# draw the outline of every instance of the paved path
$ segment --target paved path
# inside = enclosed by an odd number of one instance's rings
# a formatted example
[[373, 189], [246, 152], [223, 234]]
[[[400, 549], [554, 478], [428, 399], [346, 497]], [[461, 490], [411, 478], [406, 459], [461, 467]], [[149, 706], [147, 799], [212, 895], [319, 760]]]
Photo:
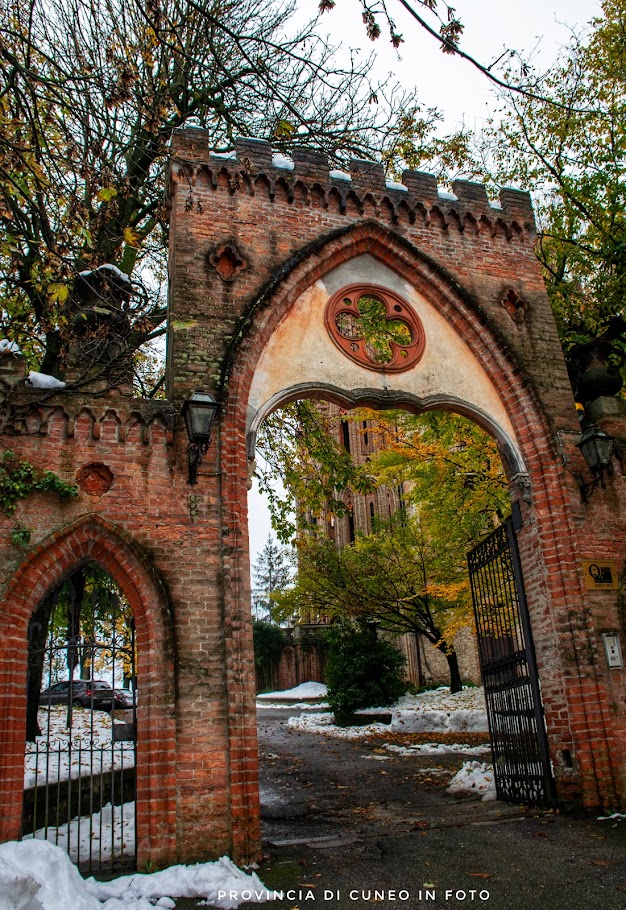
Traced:
[[[259, 718], [263, 836], [266, 856], [259, 874], [268, 887], [291, 892], [270, 905], [278, 910], [361, 910], [379, 908], [453, 908], [482, 907], [494, 910], [621, 910], [626, 909], [626, 819], [616, 823], [531, 811], [504, 803], [452, 797], [445, 792], [446, 782], [468, 756], [406, 756], [390, 754], [381, 741], [353, 742], [290, 730], [286, 725], [288, 710], [260, 709]], [[179, 900], [179, 910], [197, 905]]]

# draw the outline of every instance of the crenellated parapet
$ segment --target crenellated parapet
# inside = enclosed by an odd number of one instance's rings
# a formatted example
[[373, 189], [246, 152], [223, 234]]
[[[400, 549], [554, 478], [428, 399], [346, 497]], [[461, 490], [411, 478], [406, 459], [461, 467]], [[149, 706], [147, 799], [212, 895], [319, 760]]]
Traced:
[[294, 147], [289, 157], [274, 151], [269, 142], [251, 139], [236, 139], [234, 153], [214, 154], [208, 148], [209, 135], [207, 131], [187, 128], [175, 132], [173, 140], [170, 180], [188, 186], [188, 210], [193, 211], [197, 203], [194, 197], [194, 187], [203, 184], [230, 194], [264, 195], [272, 201], [281, 200], [289, 204], [334, 210], [342, 214], [377, 217], [395, 224], [402, 222], [486, 234], [503, 233], [509, 240], [526, 233], [534, 235], [536, 227], [529, 193], [511, 189], [501, 190], [498, 202], [489, 201], [484, 184], [458, 180], [453, 183], [452, 192], [442, 191], [433, 175], [416, 171], [404, 171], [401, 183], [386, 180], [383, 166], [377, 162], [351, 159], [348, 171], [333, 170], [326, 155], [306, 148]]
[[109, 402], [62, 392], [41, 403], [34, 392], [21, 394], [15, 398], [6, 419], [4, 433], [6, 437], [48, 437], [51, 441], [92, 443], [100, 441], [110, 444], [137, 444], [142, 446], [161, 445], [169, 446], [173, 444], [176, 415], [175, 409], [166, 403], [143, 400], [128, 400], [114, 405]]

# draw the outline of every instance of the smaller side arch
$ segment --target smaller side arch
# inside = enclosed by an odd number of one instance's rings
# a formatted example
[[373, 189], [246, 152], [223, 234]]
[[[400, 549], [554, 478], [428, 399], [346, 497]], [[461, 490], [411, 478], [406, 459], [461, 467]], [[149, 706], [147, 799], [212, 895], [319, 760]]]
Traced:
[[17, 838], [20, 834], [26, 722], [26, 684], [28, 623], [34, 610], [46, 594], [61, 583], [73, 570], [88, 562], [95, 562], [108, 572], [122, 590], [132, 609], [136, 627], [140, 692], [137, 715], [137, 865], [170, 863], [176, 859], [175, 830], [176, 782], [175, 774], [174, 665], [173, 630], [166, 592], [158, 577], [135, 547], [101, 519], [90, 516], [48, 538], [24, 561], [6, 586], [0, 610], [3, 634], [0, 638], [0, 741], [3, 745], [0, 761], [0, 803], [5, 809], [0, 820], [0, 842]]

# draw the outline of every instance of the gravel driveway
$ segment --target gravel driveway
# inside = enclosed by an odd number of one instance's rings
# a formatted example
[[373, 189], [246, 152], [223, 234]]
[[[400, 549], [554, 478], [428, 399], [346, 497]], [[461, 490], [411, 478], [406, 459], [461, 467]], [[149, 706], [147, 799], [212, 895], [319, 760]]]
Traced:
[[[384, 910], [481, 907], [493, 910], [621, 910], [626, 906], [626, 819], [611, 821], [534, 810], [495, 801], [485, 802], [471, 796], [456, 797], [446, 793], [446, 783], [468, 757], [460, 754], [406, 756], [386, 749], [385, 743], [405, 745], [410, 742], [445, 741], [445, 736], [378, 736], [366, 741], [348, 741], [288, 728], [289, 710], [260, 708], [259, 716], [261, 800], [265, 857], [258, 874], [269, 889], [283, 890], [285, 897], [267, 905], [280, 910]], [[453, 741], [476, 745], [487, 737], [456, 733]], [[178, 910], [196, 907], [196, 902], [177, 901]], [[247, 903], [240, 907], [251, 908], [259, 905]]]

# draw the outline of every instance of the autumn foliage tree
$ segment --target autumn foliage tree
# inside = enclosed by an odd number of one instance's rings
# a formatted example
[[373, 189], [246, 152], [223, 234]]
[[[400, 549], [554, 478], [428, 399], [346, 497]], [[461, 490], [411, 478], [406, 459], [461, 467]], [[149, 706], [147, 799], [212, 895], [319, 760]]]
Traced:
[[607, 332], [615, 345], [617, 362], [626, 359], [626, 0], [603, 0], [600, 14], [585, 33], [572, 35], [569, 47], [563, 49], [556, 64], [546, 73], [535, 77], [537, 91], [532, 97], [505, 92], [503, 113], [479, 141], [484, 176], [498, 184], [516, 184], [533, 192], [540, 230], [537, 250], [567, 360], [577, 347]]
[[[317, 437], [308, 450], [306, 424], [301, 429], [299, 449], [315, 453], [315, 457], [301, 457], [297, 467], [297, 488], [305, 490], [310, 476], [319, 495], [329, 486], [330, 500], [318, 499], [318, 522], [309, 521], [298, 537], [298, 574], [295, 586], [274, 597], [283, 616], [321, 615], [373, 623], [389, 633], [410, 633], [425, 638], [447, 658], [453, 692], [460, 688], [461, 680], [453, 640], [460, 628], [473, 622], [466, 562], [467, 551], [507, 513], [508, 486], [494, 440], [468, 419], [440, 412], [414, 416], [401, 411], [379, 413], [361, 409], [340, 419], [352, 419], [377, 436], [377, 449], [365, 465], [353, 467], [366, 472], [367, 487], [404, 485], [406, 508], [387, 521], [377, 520], [370, 533], [357, 534], [353, 543], [339, 547], [325, 534], [328, 511], [339, 514], [337, 505], [350, 482], [349, 471], [341, 474], [341, 488], [332, 489], [336, 439], [328, 425], [326, 429], [330, 438], [325, 450]], [[332, 454], [321, 467], [319, 461], [326, 451]], [[353, 461], [343, 448], [341, 457]], [[321, 433], [321, 424], [315, 424], [317, 434]]]
[[[374, 487], [375, 481], [365, 466], [356, 464], [339, 440], [336, 430], [337, 418], [330, 415], [325, 407], [303, 398], [274, 411], [264, 422], [257, 437], [257, 451], [259, 458], [257, 470], [260, 491], [267, 496], [274, 529], [283, 542], [292, 541], [297, 530], [314, 529], [322, 517], [341, 516], [348, 513], [344, 495], [348, 490], [361, 493], [370, 492]], [[275, 482], [278, 478], [281, 482], [278, 488]]]
[[373, 623], [384, 631], [399, 634], [408, 633], [424, 637], [445, 656], [449, 667], [452, 692], [460, 691], [462, 683], [452, 639], [459, 627], [471, 621], [468, 578], [456, 571], [444, 581], [436, 581], [444, 572], [444, 563], [450, 564], [450, 553], [443, 553], [433, 541], [428, 541], [422, 521], [416, 517], [405, 522], [398, 520], [379, 524], [372, 534], [358, 535], [355, 542], [340, 549], [326, 536], [303, 536], [299, 546], [299, 571], [296, 586], [277, 597], [278, 606], [284, 611], [296, 614], [314, 611], [335, 619], [350, 618], [361, 623]]
[[312, 23], [292, 26], [293, 3], [260, 4], [247, 0], [0, 0], [0, 283], [3, 293], [2, 329], [42, 371], [62, 376], [80, 307], [74, 287], [78, 273], [110, 263], [132, 278], [132, 295], [124, 302], [128, 345], [135, 351], [164, 333], [167, 215], [164, 206], [164, 179], [171, 132], [185, 123], [204, 127], [215, 150], [230, 148], [236, 135], [268, 138], [284, 149], [292, 142], [369, 158], [383, 147], [399, 109], [414, 108], [414, 100], [391, 88], [371, 83], [369, 62], [339, 64], [333, 49]]

